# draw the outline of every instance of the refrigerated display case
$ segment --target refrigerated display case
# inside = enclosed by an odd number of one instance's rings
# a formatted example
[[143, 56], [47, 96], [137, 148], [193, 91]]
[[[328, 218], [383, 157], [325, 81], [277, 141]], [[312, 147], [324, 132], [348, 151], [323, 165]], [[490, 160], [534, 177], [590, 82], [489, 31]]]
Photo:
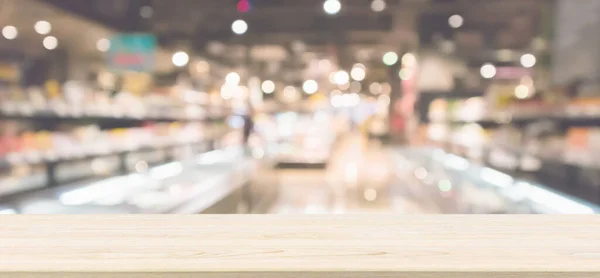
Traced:
[[490, 213], [511, 214], [515, 213], [540, 214], [591, 214], [600, 213], [600, 207], [586, 201], [553, 190], [542, 184], [510, 175], [504, 172], [472, 162], [463, 157], [434, 148], [413, 148], [409, 149], [394, 149], [393, 157], [403, 178], [420, 184], [443, 205], [447, 204], [444, 212], [457, 213]]
[[315, 165], [322, 166], [326, 165], [331, 154], [336, 138], [336, 132], [332, 127], [332, 119], [328, 113], [324, 112], [307, 113], [303, 114], [292, 112], [288, 112], [277, 115], [277, 121], [278, 137], [277, 144], [276, 159], [280, 166], [293, 165]]
[[81, 182], [20, 195], [14, 198], [5, 200], [2, 211], [26, 214], [107, 214], [112, 213], [125, 214], [163, 214], [167, 213], [182, 214], [201, 213], [250, 183], [256, 176], [261, 161], [245, 156], [242, 148], [229, 148], [205, 153], [197, 156], [190, 160], [173, 162], [145, 169], [139, 169], [135, 173], [87, 182]]

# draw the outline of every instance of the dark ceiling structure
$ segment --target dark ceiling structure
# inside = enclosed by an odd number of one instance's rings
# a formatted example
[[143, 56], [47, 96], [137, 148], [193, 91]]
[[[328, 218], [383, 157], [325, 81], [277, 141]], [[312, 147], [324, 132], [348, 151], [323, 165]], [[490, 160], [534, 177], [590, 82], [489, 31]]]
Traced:
[[[183, 48], [226, 65], [233, 66], [241, 61], [239, 51], [247, 52], [250, 46], [280, 46], [288, 53], [281, 63], [284, 69], [299, 71], [306, 67], [306, 62], [294, 48], [294, 44], [301, 42], [305, 47], [305, 51], [318, 55], [334, 55], [343, 68], [358, 61], [358, 52], [371, 52], [371, 56], [361, 63], [371, 62], [384, 68], [380, 61], [382, 52], [401, 49], [409, 50], [429, 48], [440, 49], [444, 45], [452, 44], [452, 55], [461, 58], [474, 67], [486, 62], [503, 62], [496, 51], [505, 50], [520, 52], [531, 50], [533, 41], [546, 30], [544, 16], [552, 0], [386, 0], [387, 8], [381, 12], [375, 12], [370, 8], [371, 0], [341, 0], [343, 7], [340, 13], [334, 16], [323, 13], [323, 0], [250, 0], [253, 9], [243, 14], [236, 9], [239, 0], [42, 0], [66, 11], [100, 23], [121, 32], [149, 32], [156, 35], [160, 44], [167, 49]], [[231, 23], [237, 19], [244, 19], [249, 25], [248, 32], [241, 36], [234, 34], [231, 30]], [[451, 28], [448, 23], [449, 17], [459, 13], [464, 19], [464, 25], [459, 28]], [[139, 12], [149, 6], [152, 12], [151, 16], [144, 16]], [[216, 44], [225, 49], [217, 53], [211, 51]], [[268, 67], [263, 63], [259, 68]]]
[[[322, 9], [323, 0], [251, 0], [252, 8], [248, 13], [240, 13], [236, 8], [238, 0], [211, 0], [207, 1], [187, 0], [105, 0], [90, 1], [69, 0], [43, 0], [58, 7], [96, 21], [123, 32], [151, 32], [157, 35], [162, 44], [167, 45], [183, 41], [191, 42], [193, 48], [201, 51], [209, 41], [219, 41], [225, 43], [258, 44], [285, 44], [299, 39], [310, 45], [345, 44], [378, 44], [385, 40], [393, 30], [395, 15], [399, 9], [413, 9], [412, 13], [419, 13], [418, 28], [421, 44], [432, 44], [437, 37], [460, 40], [467, 47], [477, 47], [489, 49], [514, 48], [524, 48], [540, 30], [542, 5], [551, 1], [545, 0], [403, 0], [387, 0], [387, 9], [380, 13], [373, 12], [370, 8], [370, 0], [343, 0], [343, 8], [339, 15], [332, 16], [325, 14]], [[246, 20], [250, 27], [247, 34], [238, 37], [230, 31], [231, 22], [240, 18]], [[461, 14], [465, 19], [465, 26], [458, 30], [448, 27], [448, 17], [453, 14]], [[139, 15], [142, 7], [152, 7], [153, 14], [149, 19]], [[358, 32], [376, 34], [366, 39], [350, 34]]]

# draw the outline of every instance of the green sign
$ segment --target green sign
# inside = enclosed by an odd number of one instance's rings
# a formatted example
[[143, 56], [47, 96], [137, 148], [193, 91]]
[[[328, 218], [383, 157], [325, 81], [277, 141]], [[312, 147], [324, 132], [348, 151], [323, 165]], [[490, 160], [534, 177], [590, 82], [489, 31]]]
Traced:
[[121, 34], [112, 38], [110, 48], [108, 52], [108, 59], [109, 67], [115, 71], [131, 71], [148, 72], [154, 70], [156, 61], [156, 53], [157, 45], [156, 38], [150, 34]]

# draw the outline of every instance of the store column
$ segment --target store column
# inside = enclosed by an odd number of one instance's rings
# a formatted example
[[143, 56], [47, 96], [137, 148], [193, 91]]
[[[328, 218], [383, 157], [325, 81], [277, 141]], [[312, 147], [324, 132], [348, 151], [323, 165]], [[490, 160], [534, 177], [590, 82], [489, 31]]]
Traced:
[[[417, 21], [419, 15], [417, 11], [421, 9], [415, 8], [414, 3], [407, 3], [398, 6], [398, 10], [394, 11], [394, 25], [390, 42], [391, 50], [397, 52], [399, 59], [398, 63], [388, 67], [388, 78], [391, 89], [390, 97], [389, 118], [389, 128], [392, 140], [399, 142], [406, 142], [410, 137], [412, 130], [410, 122], [412, 115], [410, 115], [415, 97], [411, 94], [416, 94], [412, 87], [410, 88], [405, 85], [400, 77], [400, 72], [403, 68], [402, 58], [406, 54], [416, 49], [418, 44]], [[409, 8], [404, 5], [411, 5]], [[410, 89], [410, 91], [405, 90]]]

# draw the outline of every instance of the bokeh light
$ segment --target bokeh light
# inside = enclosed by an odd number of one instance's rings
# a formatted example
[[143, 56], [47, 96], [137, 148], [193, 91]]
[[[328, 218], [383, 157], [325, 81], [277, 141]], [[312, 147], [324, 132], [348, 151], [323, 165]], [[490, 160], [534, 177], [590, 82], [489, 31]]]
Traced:
[[349, 74], [345, 71], [342, 70], [335, 73], [333, 78], [335, 83], [335, 84], [340, 85], [346, 84], [349, 82], [350, 78]]
[[17, 28], [11, 25], [7, 25], [9, 26], [5, 26], [2, 30], [2, 34], [6, 39], [11, 40], [16, 39], [18, 35], [18, 31]]
[[326, 13], [332, 15], [339, 13], [342, 7], [342, 6], [339, 0], [326, 0], [323, 5], [323, 8]]
[[106, 52], [110, 50], [110, 44], [111, 46], [110, 40], [109, 40], [105, 38], [101, 38], [103, 39], [99, 39], [96, 43], [96, 47], [99, 51], [104, 52]]
[[366, 75], [366, 71], [365, 71], [364, 67], [357, 66], [355, 65], [352, 69], [350, 74], [353, 80], [359, 81], [363, 81], [365, 79]]
[[374, 82], [376, 83], [372, 83], [369, 87], [369, 91], [373, 94], [377, 95], [382, 93], [383, 91], [382, 85], [380, 83]]
[[246, 22], [246, 21], [240, 19], [233, 22], [231, 27], [233, 32], [236, 34], [241, 35], [246, 33], [248, 29], [248, 25]]
[[403, 55], [402, 60], [402, 64], [407, 67], [413, 67], [416, 65], [417, 61], [416, 57], [414, 54], [410, 53], [407, 53]]
[[537, 62], [537, 61], [536, 57], [532, 54], [525, 54], [521, 56], [520, 61], [521, 65], [526, 68], [530, 68], [535, 66]]
[[172, 62], [175, 66], [179, 67], [183, 67], [187, 65], [189, 62], [189, 56], [186, 52], [182, 51], [177, 51], [179, 52], [174, 53], [172, 57]]
[[489, 63], [486, 63], [481, 67], [480, 72], [481, 76], [487, 79], [491, 79], [491, 78], [495, 77], [495, 76], [497, 72], [496, 68], [493, 64]]
[[303, 89], [305, 93], [309, 94], [313, 94], [318, 91], [318, 83], [314, 80], [308, 80], [303, 83]]
[[265, 80], [262, 84], [261, 87], [262, 91], [268, 94], [272, 94], [275, 90], [275, 84], [273, 81], [269, 80]]
[[57, 48], [58, 46], [58, 41], [56, 37], [52, 36], [49, 36], [44, 38], [43, 43], [44, 48], [48, 49], [49, 50], [53, 50]]
[[456, 14], [449, 17], [448, 22], [451, 28], [460, 28], [464, 23], [464, 18], [460, 15]]
[[46, 35], [50, 33], [52, 29], [52, 25], [47, 21], [41, 20], [42, 21], [37, 21], [34, 26], [35, 31], [39, 34], [44, 35]]
[[371, 9], [375, 12], [380, 12], [384, 11], [386, 7], [386, 3], [385, 0], [373, 0], [371, 3]]
[[391, 66], [397, 63], [399, 58], [397, 54], [394, 52], [388, 52], [384, 54], [383, 59], [383, 63], [388, 66]]
[[400, 79], [405, 81], [411, 79], [412, 75], [412, 70], [405, 68], [404, 68], [399, 71], [399, 75]]
[[225, 80], [226, 84], [236, 86], [240, 84], [241, 78], [239, 74], [235, 72], [231, 72], [227, 74]]

